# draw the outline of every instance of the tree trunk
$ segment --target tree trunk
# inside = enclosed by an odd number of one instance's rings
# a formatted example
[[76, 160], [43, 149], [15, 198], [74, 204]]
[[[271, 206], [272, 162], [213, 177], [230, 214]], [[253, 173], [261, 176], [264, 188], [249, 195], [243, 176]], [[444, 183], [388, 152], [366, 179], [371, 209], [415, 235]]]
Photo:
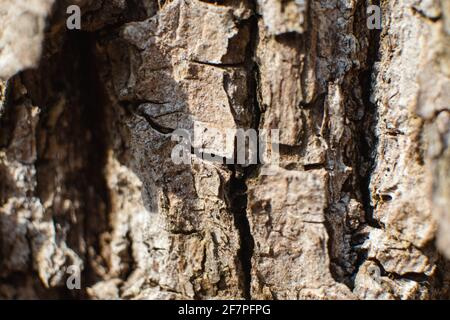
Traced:
[[[184, 0], [78, 0], [82, 15], [81, 31], [66, 29], [66, 10], [72, 1], [34, 0], [24, 5], [21, 0], [0, 0], [0, 203], [0, 298], [169, 299], [450, 299], [450, 6], [447, 0], [364, 1], [360, 0], [230, 0], [216, 1]], [[225, 133], [236, 133], [238, 129], [279, 130], [279, 165], [272, 165], [259, 156], [257, 164], [238, 164], [239, 141], [223, 144]], [[177, 164], [172, 155], [180, 144], [174, 137], [180, 128], [195, 133], [186, 163]], [[382, 30], [367, 28], [369, 5], [381, 7]], [[67, 283], [72, 266], [81, 268], [81, 290], [69, 290]], [[227, 159], [227, 163], [210, 160]]]

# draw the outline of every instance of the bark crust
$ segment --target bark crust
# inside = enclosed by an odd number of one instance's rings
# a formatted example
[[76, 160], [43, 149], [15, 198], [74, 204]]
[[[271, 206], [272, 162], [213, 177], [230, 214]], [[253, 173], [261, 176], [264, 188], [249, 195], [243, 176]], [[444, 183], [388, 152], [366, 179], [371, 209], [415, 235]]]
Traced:
[[[0, 0], [0, 203], [0, 298], [174, 299], [450, 299], [450, 96], [450, 7], [445, 0], [368, 1], [358, 0], [311, 1], [251, 0], [202, 1], [198, 0], [146, 0], [78, 1], [82, 11], [82, 30], [66, 30], [66, 9], [70, 1], [34, 0], [25, 7], [17, 0]], [[224, 143], [226, 129], [236, 133], [239, 129], [264, 131], [279, 129], [279, 165], [274, 167], [260, 161], [249, 166], [214, 162], [210, 158], [233, 159], [239, 145]], [[193, 138], [189, 164], [175, 164], [171, 156], [179, 143], [172, 138], [177, 129], [195, 130], [202, 139]], [[381, 6], [383, 26], [380, 31], [367, 28], [367, 6]], [[82, 269], [82, 290], [69, 290], [66, 285], [69, 265]]]

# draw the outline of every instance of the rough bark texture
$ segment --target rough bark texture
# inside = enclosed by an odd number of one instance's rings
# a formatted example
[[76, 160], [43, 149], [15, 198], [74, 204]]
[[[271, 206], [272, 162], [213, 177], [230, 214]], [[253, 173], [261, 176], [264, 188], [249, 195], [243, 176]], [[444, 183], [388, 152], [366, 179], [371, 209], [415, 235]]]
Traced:
[[[450, 3], [445, 0], [364, 1], [360, 0], [230, 0], [216, 1], [182, 0], [163, 1], [151, 0], [72, 1], [58, 0], [0, 0], [0, 298], [183, 299], [450, 299], [450, 21]], [[223, 165], [200, 158], [202, 152], [230, 159], [236, 148], [218, 143], [217, 129], [280, 129], [280, 164], [265, 176], [266, 165]], [[194, 141], [191, 164], [175, 164], [171, 159], [174, 129], [200, 129], [203, 141]], [[82, 30], [68, 31], [65, 26], [67, 5], [77, 3], [83, 11]], [[374, 3], [382, 8], [383, 30], [368, 30], [366, 8]], [[67, 267], [72, 264], [82, 267], [82, 291], [66, 289]]]

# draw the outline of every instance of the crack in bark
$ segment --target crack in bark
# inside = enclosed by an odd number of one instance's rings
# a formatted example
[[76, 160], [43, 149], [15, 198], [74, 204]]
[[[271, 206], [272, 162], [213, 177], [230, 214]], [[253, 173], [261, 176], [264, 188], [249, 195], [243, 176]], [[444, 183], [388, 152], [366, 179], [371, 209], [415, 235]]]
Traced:
[[[377, 112], [377, 106], [370, 100], [374, 89], [373, 82], [376, 76], [375, 71], [375, 64], [379, 59], [380, 52], [381, 30], [374, 29], [368, 31], [368, 41], [367, 64], [366, 68], [360, 73], [359, 80], [362, 91], [362, 98], [364, 105], [364, 115], [360, 129], [359, 136], [359, 150], [361, 158], [360, 165], [358, 169], [359, 186], [365, 219], [365, 223], [371, 227], [378, 229], [384, 229], [382, 223], [374, 218], [374, 210], [371, 199], [372, 197], [370, 187], [372, 173], [376, 165], [376, 155], [378, 140], [375, 130], [378, 119]], [[357, 254], [357, 259], [354, 271], [351, 276], [352, 280], [351, 286], [354, 287], [354, 283], [355, 277], [363, 263], [367, 260], [367, 250], [361, 250], [360, 245], [366, 241], [369, 233], [352, 233], [352, 239], [351, 243]], [[372, 4], [380, 6], [380, 1], [376, 0]]]
[[413, 281], [419, 283], [428, 283], [430, 277], [423, 273], [409, 272], [403, 274], [399, 274], [394, 272], [390, 272], [386, 271], [384, 267], [380, 261], [378, 259], [374, 258], [368, 258], [367, 261], [369, 261], [373, 262], [379, 267], [380, 271], [380, 276], [384, 276], [389, 278], [393, 280], [400, 280], [404, 279]]
[[251, 268], [254, 245], [254, 240], [252, 236], [249, 221], [247, 217], [247, 187], [246, 182], [247, 176], [244, 172], [239, 170], [236, 166], [232, 166], [232, 176], [226, 187], [227, 193], [226, 198], [229, 210], [233, 214], [235, 226], [239, 233], [240, 241], [240, 247], [237, 254], [240, 262], [241, 274], [241, 284], [244, 296], [244, 298], [250, 300], [251, 298]]
[[[377, 107], [371, 100], [371, 96], [373, 92], [373, 80], [375, 76], [375, 63], [379, 60], [380, 42], [381, 30], [374, 29], [369, 32], [369, 43], [367, 63], [367, 67], [360, 75], [360, 82], [363, 94], [363, 100], [365, 108], [365, 112], [362, 129], [360, 133], [360, 151], [364, 162], [368, 165], [363, 173], [360, 167], [360, 187], [365, 214], [366, 222], [371, 226], [375, 228], [382, 228], [379, 222], [373, 217], [374, 208], [371, 203], [371, 196], [370, 187], [371, 175], [376, 164], [376, 153], [378, 141], [375, 131], [377, 120]], [[373, 3], [378, 6], [381, 2], [378, 0]]]
[[[176, 130], [173, 128], [166, 127], [156, 122], [153, 117], [152, 117], [145, 113], [146, 112], [134, 104], [128, 104], [125, 108], [138, 117], [145, 119], [145, 120], [150, 126], [152, 128], [156, 131], [164, 135], [167, 135], [172, 133]], [[159, 103], [162, 104], [164, 103]]]
[[[247, 192], [248, 188], [247, 181], [250, 177], [254, 175], [261, 162], [258, 151], [258, 164], [245, 167], [238, 165], [230, 165], [228, 166], [232, 173], [231, 179], [226, 186], [226, 201], [230, 211], [234, 217], [234, 224], [239, 233], [240, 241], [240, 247], [238, 250], [238, 257], [240, 262], [241, 272], [241, 282], [244, 298], [250, 300], [251, 296], [252, 270], [252, 260], [255, 243], [251, 231], [250, 223], [247, 214], [248, 197]], [[259, 94], [258, 89], [259, 73], [259, 69], [255, 59], [258, 33], [258, 19], [256, 13], [256, 1], [254, 4], [254, 15], [249, 18], [250, 30], [251, 37], [248, 45], [244, 64], [251, 75], [249, 78], [250, 98], [252, 102], [253, 110], [252, 128], [258, 131], [260, 122], [261, 112], [258, 100]], [[235, 137], [234, 149], [236, 155], [237, 145], [237, 141]]]
[[[106, 165], [108, 143], [107, 138], [105, 118], [106, 119], [104, 94], [100, 86], [101, 82], [98, 75], [97, 64], [97, 60], [95, 54], [95, 46], [97, 33], [78, 31], [73, 34], [74, 40], [80, 49], [79, 53], [80, 57], [80, 85], [79, 89], [81, 107], [83, 110], [81, 116], [81, 120], [85, 128], [90, 133], [91, 138], [87, 146], [90, 151], [86, 152], [87, 162], [83, 170], [85, 171], [87, 190], [79, 189], [86, 204], [86, 212], [83, 218], [84, 222], [83, 230], [87, 242], [91, 248], [94, 248], [96, 256], [101, 257], [101, 246], [99, 237], [103, 232], [108, 231], [109, 214], [111, 211], [111, 201], [106, 180], [104, 169]], [[98, 270], [93, 269], [94, 263], [92, 254], [87, 249], [85, 259], [87, 268], [83, 272], [85, 279], [84, 289], [96, 281]], [[85, 289], [83, 294], [86, 295]], [[103, 260], [103, 264], [107, 263]]]

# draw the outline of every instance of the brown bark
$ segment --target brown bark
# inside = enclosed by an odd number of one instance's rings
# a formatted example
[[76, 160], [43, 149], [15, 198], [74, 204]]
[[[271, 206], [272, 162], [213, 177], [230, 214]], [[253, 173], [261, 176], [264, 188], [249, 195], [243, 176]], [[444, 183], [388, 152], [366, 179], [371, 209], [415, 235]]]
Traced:
[[[1, 0], [0, 67], [1, 86], [0, 131], [0, 298], [179, 299], [425, 299], [450, 297], [449, 231], [450, 51], [450, 9], [446, 1], [375, 1], [187, 0], [79, 1], [83, 13], [82, 31], [65, 29], [67, 1], [35, 0], [25, 8], [16, 0]], [[271, 167], [272, 175], [263, 174], [268, 164], [221, 164], [202, 159], [202, 153], [233, 159], [237, 146], [223, 146], [216, 132], [251, 128], [260, 130], [279, 129], [279, 166]], [[172, 139], [174, 129], [201, 130], [203, 142], [193, 141], [191, 163], [175, 164], [170, 156], [177, 142]], [[368, 30], [366, 8], [374, 3], [382, 8], [383, 30]], [[82, 268], [82, 290], [69, 290], [66, 286], [67, 268], [73, 264]]]

